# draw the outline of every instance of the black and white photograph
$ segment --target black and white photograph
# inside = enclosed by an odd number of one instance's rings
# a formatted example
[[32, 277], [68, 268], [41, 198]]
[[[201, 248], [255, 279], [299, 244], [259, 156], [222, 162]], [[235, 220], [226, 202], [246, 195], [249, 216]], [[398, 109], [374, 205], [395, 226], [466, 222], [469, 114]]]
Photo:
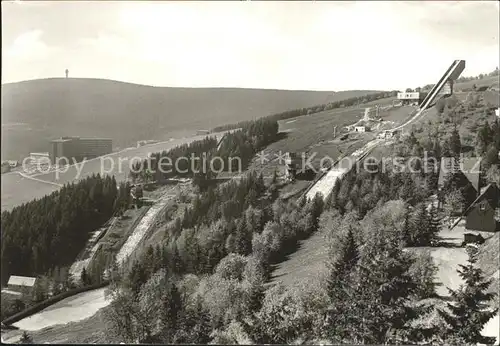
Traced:
[[500, 345], [500, 9], [498, 1], [268, 1], [264, 0], [192, 1], [66, 1], [13, 0], [1, 2], [1, 338], [2, 344], [388, 345]]

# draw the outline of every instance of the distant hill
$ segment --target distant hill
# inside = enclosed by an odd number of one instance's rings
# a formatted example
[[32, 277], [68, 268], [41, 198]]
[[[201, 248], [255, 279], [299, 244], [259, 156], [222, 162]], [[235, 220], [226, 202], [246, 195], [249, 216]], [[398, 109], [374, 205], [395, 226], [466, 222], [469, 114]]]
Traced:
[[260, 117], [283, 111], [336, 101], [377, 92], [378, 91], [350, 91], [332, 92], [213, 88], [180, 88], [156, 87], [126, 83], [117, 81], [96, 79], [54, 78], [27, 81], [2, 85], [2, 159], [19, 159], [25, 156], [31, 151], [49, 151], [48, 140], [65, 135], [111, 137], [115, 147], [121, 148], [134, 145], [137, 140], [146, 139], [164, 139], [189, 135], [199, 129], [209, 129], [216, 126]]

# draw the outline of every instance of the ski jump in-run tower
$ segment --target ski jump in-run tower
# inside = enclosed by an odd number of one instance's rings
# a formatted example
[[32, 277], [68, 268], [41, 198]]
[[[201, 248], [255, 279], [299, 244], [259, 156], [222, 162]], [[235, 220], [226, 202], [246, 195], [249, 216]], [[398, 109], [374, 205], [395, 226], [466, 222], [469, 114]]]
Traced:
[[69, 72], [68, 68], [67, 70], [66, 68], [65, 73], [66, 78], [68, 78]]
[[453, 94], [453, 85], [455, 80], [457, 80], [465, 68], [465, 60], [455, 60], [450, 66], [440, 79], [437, 84], [435, 84], [429, 93], [428, 93], [420, 104], [420, 109], [424, 110], [429, 107], [433, 104], [440, 98], [449, 96]]

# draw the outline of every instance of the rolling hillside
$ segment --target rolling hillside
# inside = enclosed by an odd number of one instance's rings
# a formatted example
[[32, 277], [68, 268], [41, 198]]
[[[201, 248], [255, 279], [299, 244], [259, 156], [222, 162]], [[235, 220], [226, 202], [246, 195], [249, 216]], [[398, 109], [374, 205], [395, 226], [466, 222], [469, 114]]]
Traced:
[[64, 135], [94, 136], [111, 137], [114, 141], [114, 146], [121, 148], [134, 145], [136, 140], [152, 138], [159, 139], [176, 138], [188, 135], [199, 129], [208, 129], [219, 125], [252, 119], [287, 110], [315, 105], [367, 94], [372, 91], [355, 91], [333, 92], [270, 90], [252, 89], [200, 88], [175, 88], [146, 86], [108, 80], [90, 79], [72, 79], [55, 78], [27, 81], [2, 85], [2, 159], [20, 159], [32, 151], [48, 151], [47, 140]]

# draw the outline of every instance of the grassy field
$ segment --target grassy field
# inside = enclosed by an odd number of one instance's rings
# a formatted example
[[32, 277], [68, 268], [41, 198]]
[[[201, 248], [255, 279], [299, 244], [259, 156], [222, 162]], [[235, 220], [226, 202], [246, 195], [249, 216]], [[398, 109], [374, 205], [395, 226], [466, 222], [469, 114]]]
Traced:
[[271, 283], [276, 283], [280, 282], [287, 286], [299, 286], [308, 283], [316, 285], [321, 283], [326, 273], [326, 262], [328, 255], [328, 251], [326, 234], [318, 231], [309, 238], [300, 242], [296, 251], [289, 255], [287, 259], [276, 265], [272, 275]]
[[475, 84], [477, 86], [475, 87], [487, 86], [489, 87], [494, 86], [498, 87], [499, 83], [499, 80], [500, 76], [496, 75], [498, 76], [488, 76], [478, 80], [474, 80], [462, 82], [457, 82], [459, 83], [454, 84], [454, 90], [459, 91], [464, 90], [468, 90], [472, 89]]
[[[283, 135], [281, 139], [270, 145], [264, 150], [265, 157], [269, 160], [263, 163], [258, 156], [254, 158], [250, 168], [263, 173], [264, 176], [271, 176], [276, 169], [279, 175], [284, 174], [284, 164], [279, 159], [279, 155], [288, 152], [297, 152], [300, 158], [303, 153], [314, 158], [311, 161], [313, 167], [319, 172], [322, 158], [324, 166], [341, 155], [353, 152], [362, 147], [376, 136], [374, 132], [360, 133], [350, 133], [347, 139], [341, 141], [340, 136], [346, 133], [345, 126], [354, 124], [364, 117], [365, 108], [378, 104], [382, 106], [391, 104], [394, 98], [389, 98], [361, 105], [357, 107], [327, 111], [280, 121], [279, 128]], [[383, 121], [380, 125], [381, 129], [392, 127], [405, 121], [414, 108], [405, 106], [380, 111], [379, 115]], [[336, 136], [334, 136], [334, 129], [337, 125]]]
[[[471, 92], [469, 93], [459, 93], [455, 95], [457, 99], [463, 106], [463, 113], [457, 112], [456, 119], [459, 125], [458, 128], [460, 135], [464, 152], [468, 152], [473, 153], [475, 145], [475, 140], [478, 128], [486, 122], [491, 122], [495, 121], [495, 117], [494, 112], [488, 110], [489, 106], [485, 100], [485, 93], [481, 92]], [[437, 111], [435, 107], [431, 107], [424, 115], [412, 124], [415, 135], [418, 139], [427, 139], [429, 131], [438, 129], [443, 137], [449, 136], [453, 130], [454, 126], [453, 119], [449, 116], [449, 112], [445, 110], [441, 116]], [[468, 108], [469, 102], [466, 97], [470, 94], [478, 97], [478, 104], [472, 108]]]

